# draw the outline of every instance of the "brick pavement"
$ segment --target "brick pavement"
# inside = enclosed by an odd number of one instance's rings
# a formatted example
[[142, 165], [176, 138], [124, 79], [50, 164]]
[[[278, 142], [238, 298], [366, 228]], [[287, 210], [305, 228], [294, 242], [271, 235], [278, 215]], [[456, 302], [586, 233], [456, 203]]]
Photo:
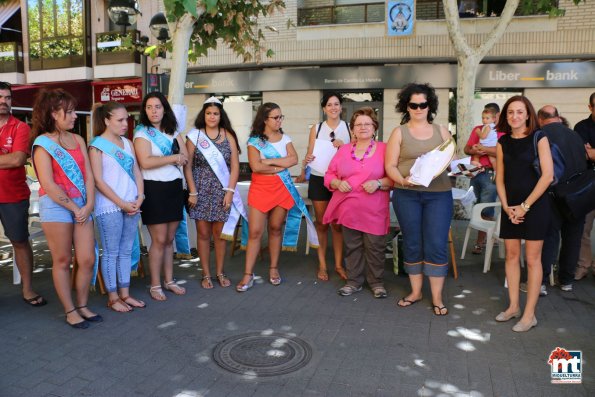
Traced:
[[[538, 326], [524, 335], [511, 332], [512, 323], [499, 324], [492, 319], [507, 303], [502, 260], [494, 258], [491, 273], [482, 274], [482, 257], [470, 255], [459, 263], [460, 278], [456, 281], [449, 277], [445, 289], [450, 315], [442, 317], [432, 315], [429, 288], [424, 288], [424, 301], [404, 310], [395, 306], [395, 299], [408, 293], [408, 280], [386, 273], [387, 300], [374, 300], [368, 289], [349, 297], [340, 297], [335, 292], [342, 284], [333, 272], [330, 282], [317, 282], [315, 278], [315, 251], [305, 258], [302, 241], [299, 254], [283, 253], [280, 268], [284, 283], [276, 288], [262, 280], [246, 293], [240, 294], [229, 288], [200, 289], [197, 262], [176, 263], [176, 277], [186, 282], [187, 296], [178, 297], [168, 293], [166, 303], [151, 301], [147, 293], [148, 279], [133, 278], [131, 292], [148, 302], [148, 308], [125, 314], [110, 312], [105, 306], [107, 298], [91, 293], [90, 306], [104, 316], [105, 322], [81, 331], [67, 327], [52, 285], [46, 246], [42, 243], [35, 247], [38, 270], [34, 278], [36, 289], [51, 301], [45, 308], [29, 308], [22, 302], [18, 287], [11, 285], [11, 268], [5, 261], [0, 264], [0, 396], [289, 396], [586, 396], [595, 394], [595, 378], [591, 363], [595, 356], [595, 343], [591, 341], [595, 324], [595, 282], [593, 277], [577, 282], [573, 293], [563, 293], [554, 287], [538, 304]], [[232, 374], [218, 367], [212, 359], [212, 349], [220, 341], [235, 334], [268, 330], [293, 333], [312, 345], [313, 357], [309, 364], [298, 371], [287, 375], [264, 379]], [[558, 346], [583, 350], [583, 385], [551, 385], [547, 358], [550, 351]], [[244, 254], [240, 253], [228, 261], [226, 269], [235, 285], [242, 273]], [[459, 256], [464, 223], [455, 221], [455, 240]], [[267, 275], [266, 262], [256, 266], [257, 274]]]

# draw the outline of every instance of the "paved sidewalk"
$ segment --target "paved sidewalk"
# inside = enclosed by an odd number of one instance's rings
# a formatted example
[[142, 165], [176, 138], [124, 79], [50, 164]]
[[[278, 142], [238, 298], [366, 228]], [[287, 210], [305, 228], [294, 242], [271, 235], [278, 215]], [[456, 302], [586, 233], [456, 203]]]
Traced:
[[[62, 311], [52, 285], [46, 245], [35, 246], [37, 270], [34, 287], [51, 302], [43, 308], [30, 308], [22, 301], [18, 287], [12, 285], [12, 268], [4, 260], [0, 266], [0, 396], [289, 396], [582, 396], [595, 395], [595, 372], [591, 363], [595, 361], [595, 279], [591, 276], [575, 284], [574, 292], [564, 293], [557, 288], [549, 288], [549, 296], [540, 299], [537, 315], [539, 326], [524, 335], [511, 332], [512, 323], [495, 323], [494, 318], [507, 304], [502, 261], [495, 253], [491, 272], [482, 274], [483, 256], [469, 255], [465, 261], [458, 260], [460, 277], [456, 281], [449, 276], [445, 289], [446, 303], [450, 310], [449, 316], [439, 317], [432, 314], [429, 288], [424, 287], [424, 300], [409, 308], [396, 308], [395, 299], [408, 293], [407, 278], [394, 276], [387, 261], [386, 285], [389, 299], [374, 300], [368, 288], [350, 297], [340, 297], [335, 291], [343, 285], [333, 272], [329, 282], [316, 282], [316, 252], [305, 258], [303, 236], [299, 253], [283, 253], [280, 268], [284, 283], [277, 288], [262, 280], [245, 294], [217, 286], [211, 290], [200, 289], [197, 262], [176, 263], [175, 277], [186, 282], [187, 296], [179, 297], [167, 293], [167, 302], [153, 302], [147, 293], [148, 279], [132, 278], [132, 294], [147, 301], [147, 308], [126, 314], [115, 313], [106, 308], [107, 297], [91, 293], [89, 306], [104, 316], [105, 321], [86, 330], [74, 330], [65, 325]], [[214, 346], [224, 338], [252, 331], [293, 333], [312, 345], [312, 360], [303, 368], [290, 374], [265, 379], [232, 374], [218, 367], [211, 357]], [[550, 383], [549, 353], [557, 347], [583, 351], [583, 384], [554, 385]], [[244, 253], [240, 253], [227, 262], [226, 270], [235, 285], [243, 272]], [[459, 257], [466, 223], [455, 220], [455, 241]], [[255, 271], [268, 280], [267, 263], [259, 262]]]

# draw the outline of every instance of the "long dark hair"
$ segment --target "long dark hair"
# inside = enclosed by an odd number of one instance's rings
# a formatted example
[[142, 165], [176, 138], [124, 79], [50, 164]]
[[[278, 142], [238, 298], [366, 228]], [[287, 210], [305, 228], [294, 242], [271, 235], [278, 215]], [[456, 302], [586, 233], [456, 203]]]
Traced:
[[195, 120], [194, 125], [197, 129], [206, 131], [206, 127], [205, 116], [206, 110], [210, 107], [216, 107], [220, 112], [220, 119], [218, 127], [223, 129], [232, 136], [235, 140], [238, 153], [241, 153], [241, 151], [236, 133], [232, 127], [230, 120], [222, 105], [216, 102], [207, 102], [209, 103], [204, 103], [202, 109], [198, 114]]
[[410, 101], [413, 94], [422, 94], [425, 96], [429, 106], [429, 110], [427, 116], [427, 122], [432, 123], [437, 112], [438, 106], [438, 98], [433, 87], [428, 83], [423, 84], [415, 83], [410, 83], [402, 88], [398, 95], [398, 102], [395, 109], [402, 114], [401, 125], [410, 121], [410, 116], [408, 110], [408, 104]]
[[336, 92], [332, 91], [327, 91], [329, 92], [325, 92], [322, 98], [321, 103], [321, 107], [324, 108], [332, 97], [336, 97], [339, 101], [341, 105], [343, 103], [343, 99], [342, 95]]
[[93, 111], [93, 135], [97, 136], [101, 135], [105, 131], [107, 127], [104, 119], [111, 119], [113, 111], [120, 109], [126, 109], [126, 107], [121, 103], [113, 101], [110, 101], [106, 103], [100, 103], [96, 105]]
[[150, 121], [146, 112], [146, 104], [149, 99], [153, 98], [157, 98], [161, 103], [164, 109], [164, 114], [163, 118], [161, 122], [161, 127], [164, 132], [172, 136], [177, 130], [178, 126], [176, 118], [174, 113], [169, 103], [166, 98], [161, 92], [156, 91], [148, 94], [144, 97], [141, 107], [140, 114], [140, 124], [150, 128], [153, 124]]
[[[268, 137], [264, 133], [265, 126], [265, 122], [271, 112], [276, 109], [280, 109], [279, 104], [268, 102], [261, 105], [258, 109], [252, 125], [251, 130], [250, 137], [254, 137], [259, 138], [263, 140], [268, 140]], [[280, 128], [279, 132], [283, 135], [283, 131]]]
[[56, 122], [52, 115], [52, 113], [63, 109], [64, 111], [73, 110], [76, 108], [77, 102], [75, 98], [68, 92], [60, 88], [56, 89], [43, 89], [39, 92], [33, 105], [32, 122], [32, 133], [34, 137], [36, 137], [48, 132], [54, 132], [56, 129]]
[[511, 134], [512, 130], [507, 120], [507, 110], [511, 103], [516, 102], [522, 102], [525, 106], [527, 111], [528, 117], [525, 124], [527, 128], [525, 131], [525, 135], [529, 135], [534, 131], [538, 129], [539, 124], [535, 110], [532, 104], [528, 98], [520, 95], [516, 95], [508, 99], [504, 105], [502, 109], [500, 118], [496, 127], [497, 131], [506, 133], [507, 134]]

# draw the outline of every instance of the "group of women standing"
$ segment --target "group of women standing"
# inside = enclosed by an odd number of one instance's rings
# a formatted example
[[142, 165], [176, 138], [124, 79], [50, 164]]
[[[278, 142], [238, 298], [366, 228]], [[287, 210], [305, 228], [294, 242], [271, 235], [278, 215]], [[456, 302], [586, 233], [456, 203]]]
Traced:
[[[144, 97], [133, 143], [123, 137], [128, 127], [128, 115], [123, 105], [109, 102], [94, 109], [94, 136], [87, 152], [83, 138], [70, 132], [76, 118], [74, 97], [60, 89], [40, 92], [34, 108], [34, 145], [33, 158], [40, 183], [40, 217], [52, 256], [54, 285], [66, 314], [66, 323], [75, 328], [87, 328], [90, 322], [102, 322], [102, 317], [86, 307], [95, 261], [93, 219], [97, 219], [103, 251], [101, 271], [108, 293], [108, 308], [121, 313], [145, 307], [144, 302], [129, 295], [132, 248], [140, 215], [151, 236], [149, 259], [151, 278], [150, 297], [159, 301], [167, 300], [164, 289], [180, 296], [187, 291], [173, 279], [173, 241], [186, 199], [190, 217], [196, 220], [199, 253], [203, 272], [201, 287], [211, 290], [215, 279], [222, 288], [232, 285], [224, 271], [225, 239], [230, 239], [241, 216], [248, 220], [248, 233], [242, 239], [247, 248], [244, 275], [235, 289], [242, 293], [254, 286], [254, 265], [260, 251], [261, 237], [267, 227], [270, 256], [269, 283], [280, 286], [279, 260], [281, 249], [295, 251], [302, 216], [306, 217], [310, 244], [318, 248], [318, 279], [329, 280], [326, 261], [327, 233], [331, 227], [336, 272], [346, 283], [337, 292], [344, 297], [360, 291], [366, 281], [376, 299], [388, 296], [383, 282], [385, 237], [389, 230], [389, 192], [393, 189], [392, 202], [403, 233], [404, 259], [412, 291], [396, 303], [405, 309], [422, 299], [423, 274], [429, 277], [433, 314], [441, 316], [449, 313], [443, 301], [443, 287], [448, 267], [447, 242], [452, 214], [451, 184], [444, 170], [426, 188], [413, 183], [409, 174], [415, 159], [451, 138], [447, 130], [433, 122], [439, 103], [433, 88], [426, 84], [409, 84], [399, 93], [397, 109], [402, 115], [401, 125], [394, 129], [387, 144], [375, 140], [379, 125], [374, 109], [365, 107], [354, 112], [348, 124], [341, 120], [341, 94], [327, 93], [320, 102], [327, 119], [311, 128], [304, 166], [313, 162], [323, 146], [330, 163], [312, 169], [308, 194], [315, 208], [315, 227], [287, 169], [299, 163], [291, 138], [282, 132], [283, 113], [276, 103], [263, 103], [253, 121], [247, 151], [252, 174], [247, 215], [236, 187], [239, 176], [239, 146], [237, 136], [219, 99], [212, 97], [205, 102], [184, 142], [173, 110], [162, 93], [154, 92]], [[553, 174], [546, 137], [538, 143], [542, 175], [520, 183], [515, 174], [528, 171], [534, 158], [527, 149], [536, 126], [535, 112], [526, 98], [514, 97], [505, 104], [498, 130], [508, 133], [498, 145], [498, 191], [507, 217], [503, 217], [502, 234], [507, 248], [506, 270], [509, 283], [510, 307], [495, 318], [502, 322], [520, 316], [518, 293], [520, 239], [526, 239], [529, 270], [529, 291], [526, 311], [514, 330], [524, 332], [536, 324], [534, 313], [541, 278], [539, 258], [544, 231], [543, 195]], [[78, 268], [75, 278], [76, 305], [71, 295], [69, 269], [73, 244]], [[210, 275], [210, 238], [214, 238], [215, 278]], [[183, 177], [187, 180], [188, 198], [184, 198]]]

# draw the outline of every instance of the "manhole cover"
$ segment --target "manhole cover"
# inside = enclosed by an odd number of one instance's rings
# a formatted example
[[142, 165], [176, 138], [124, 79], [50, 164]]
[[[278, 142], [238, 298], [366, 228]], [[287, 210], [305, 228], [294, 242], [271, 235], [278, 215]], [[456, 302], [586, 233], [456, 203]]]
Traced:
[[214, 349], [213, 358], [219, 366], [234, 373], [243, 374], [248, 374], [261, 377], [282, 375], [293, 372], [303, 367], [310, 361], [312, 354], [309, 344], [297, 337], [279, 333], [273, 333], [266, 335], [254, 332], [231, 337], [220, 342]]

